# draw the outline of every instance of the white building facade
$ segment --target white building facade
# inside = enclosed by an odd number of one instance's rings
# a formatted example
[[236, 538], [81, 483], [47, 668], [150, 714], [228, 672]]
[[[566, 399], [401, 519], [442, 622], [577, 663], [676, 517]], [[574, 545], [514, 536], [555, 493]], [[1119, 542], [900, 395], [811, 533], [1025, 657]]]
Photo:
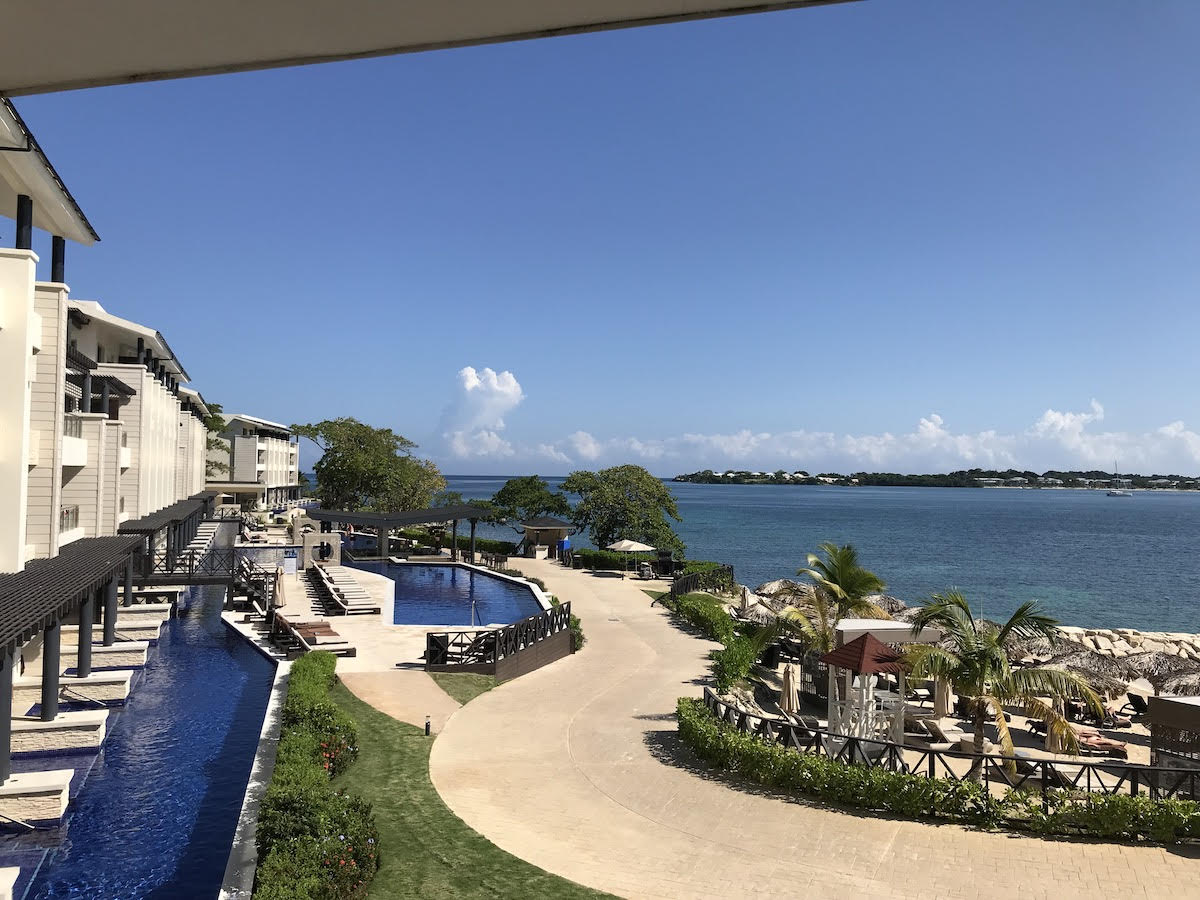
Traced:
[[217, 472], [208, 480], [207, 487], [230, 496], [234, 502], [255, 508], [277, 509], [294, 507], [300, 500], [299, 469], [299, 448], [297, 438], [286, 425], [242, 413], [225, 415], [226, 428], [218, 437], [221, 447], [209, 451], [208, 460], [216, 464]]

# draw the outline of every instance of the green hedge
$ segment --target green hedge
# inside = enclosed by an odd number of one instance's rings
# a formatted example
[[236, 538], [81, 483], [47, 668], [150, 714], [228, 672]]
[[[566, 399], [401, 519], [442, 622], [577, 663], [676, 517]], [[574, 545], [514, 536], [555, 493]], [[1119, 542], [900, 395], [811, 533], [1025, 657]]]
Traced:
[[[502, 541], [476, 537], [476, 551], [511, 556], [516, 552], [516, 543], [511, 541]], [[425, 546], [437, 544], [437, 538], [429, 530], [421, 528], [398, 529], [398, 536], [407, 538]], [[470, 550], [470, 536], [459, 533], [457, 541], [457, 545], [460, 550]], [[447, 529], [441, 541], [441, 546], [446, 547], [451, 546], [452, 533]]]
[[[572, 652], [579, 652], [586, 642], [586, 640], [579, 617], [573, 613], [570, 615], [569, 626], [572, 637]], [[556, 607], [560, 605], [560, 600], [556, 597], [551, 597], [551, 602], [552, 606]]]
[[359, 797], [333, 790], [329, 780], [346, 769], [359, 754], [355, 724], [328, 696], [335, 679], [336, 658], [329, 652], [313, 652], [293, 663], [281, 717], [282, 727], [275, 765], [259, 814], [256, 837], [259, 859], [254, 895], [261, 900], [339, 900], [362, 895], [378, 867], [378, 834], [370, 805]]
[[734, 638], [736, 631], [734, 623], [721, 602], [709, 594], [695, 592], [686, 594], [672, 600], [669, 594], [664, 594], [660, 599], [661, 603], [681, 618], [702, 632], [708, 638], [728, 645]]
[[1200, 803], [1186, 800], [1155, 800], [1142, 796], [1051, 793], [1048, 810], [1043, 809], [1040, 792], [1013, 790], [1004, 798], [993, 797], [981, 783], [918, 776], [838, 762], [825, 756], [798, 752], [744, 733], [714, 717], [701, 700], [680, 697], [677, 710], [680, 739], [703, 760], [762, 786], [811, 796], [845, 807], [863, 808], [907, 817], [948, 819], [975, 826], [992, 828], [1004, 824], [1041, 833], [1170, 842], [1200, 837]]
[[575, 549], [573, 553], [574, 558], [582, 560], [583, 567], [592, 570], [617, 571], [634, 571], [639, 563], [645, 561], [653, 561], [657, 559], [656, 555], [648, 553], [634, 554], [604, 550], [586, 549]]

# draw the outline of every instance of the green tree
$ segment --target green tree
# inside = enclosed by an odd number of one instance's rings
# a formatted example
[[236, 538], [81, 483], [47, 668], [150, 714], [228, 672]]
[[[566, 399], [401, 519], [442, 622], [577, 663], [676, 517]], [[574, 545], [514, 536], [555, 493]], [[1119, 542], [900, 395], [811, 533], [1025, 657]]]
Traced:
[[[913, 679], [936, 678], [947, 682], [960, 698], [965, 698], [972, 717], [975, 753], [983, 753], [985, 724], [990, 718], [995, 725], [1004, 755], [1013, 755], [1013, 743], [1004, 715], [1004, 705], [1020, 705], [1028, 716], [1046, 721], [1050, 743], [1076, 753], [1079, 740], [1060, 710], [1070, 697], [1080, 697], [1100, 716], [1104, 713], [1101, 701], [1084, 679], [1071, 672], [1039, 667], [1011, 668], [1006, 645], [1017, 638], [1055, 637], [1056, 620], [1040, 613], [1036, 600], [1022, 604], [1003, 625], [973, 617], [966, 599], [958, 590], [931, 596], [911, 621], [914, 636], [929, 626], [940, 630], [944, 636], [940, 644], [914, 644], [907, 653]], [[978, 781], [981, 769], [976, 762], [969, 776]]]
[[784, 610], [780, 617], [782, 626], [799, 633], [813, 649], [826, 652], [833, 649], [833, 629], [838, 620], [851, 616], [886, 619], [891, 617], [867, 597], [882, 592], [886, 585], [879, 576], [860, 565], [856, 549], [850, 544], [839, 546], [832, 542], [823, 542], [818, 549], [823, 556], [811, 553], [807, 555], [808, 568], [798, 570], [798, 574], [806, 576], [813, 585], [813, 597], [806, 610], [794, 605]]
[[207, 478], [214, 478], [219, 475], [228, 473], [230, 469], [229, 463], [213, 457], [214, 453], [228, 458], [230, 450], [228, 442], [218, 436], [226, 429], [226, 422], [222, 415], [223, 411], [222, 405], [217, 403], [206, 403], [209, 413], [203, 421], [207, 431], [205, 474]]
[[591, 540], [600, 548], [620, 539], [630, 539], [649, 544], [659, 549], [682, 553], [685, 546], [673, 530], [668, 520], [682, 521], [673, 496], [665, 485], [645, 469], [635, 465], [623, 465], [595, 472], [580, 471], [572, 472], [562, 485], [563, 491], [581, 497], [572, 514], [572, 520], [579, 527], [588, 529]]
[[551, 492], [546, 481], [535, 475], [508, 479], [492, 498], [492, 504], [498, 517], [520, 521], [547, 515], [562, 516], [569, 515], [571, 511], [570, 505], [565, 495], [560, 492]]
[[316, 495], [326, 509], [389, 511], [427, 508], [437, 493], [445, 488], [446, 481], [433, 462], [414, 457], [411, 452], [418, 445], [389, 429], [371, 427], [352, 418], [341, 418], [312, 424], [292, 425], [292, 431], [312, 441], [322, 450], [322, 456], [313, 468], [317, 481]]

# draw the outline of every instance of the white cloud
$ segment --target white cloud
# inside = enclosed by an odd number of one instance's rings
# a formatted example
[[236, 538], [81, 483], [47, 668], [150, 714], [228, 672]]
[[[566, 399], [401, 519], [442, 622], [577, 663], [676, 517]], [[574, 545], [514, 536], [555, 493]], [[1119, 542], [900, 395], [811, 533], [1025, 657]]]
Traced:
[[500, 434], [506, 428], [504, 418], [524, 400], [522, 388], [514, 375], [508, 371], [496, 372], [490, 368], [479, 370], [467, 365], [458, 372], [458, 393], [443, 413], [441, 432], [450, 453], [457, 458], [486, 457], [509, 457], [515, 454], [514, 446]]
[[580, 430], [557, 442], [539, 444], [537, 454], [560, 463], [578, 461], [591, 465], [611, 465], [626, 462], [643, 463], [661, 472], [726, 467], [760, 469], [793, 467], [811, 470], [933, 472], [975, 467], [991, 469], [1109, 469], [1116, 463], [1129, 472], [1189, 474], [1200, 470], [1200, 435], [1179, 420], [1147, 432], [1104, 432], [1090, 430], [1105, 417], [1103, 405], [1092, 399], [1087, 410], [1077, 412], [1048, 409], [1024, 431], [1008, 433], [993, 430], [957, 432], [936, 412], [920, 418], [912, 430], [902, 433], [837, 434], [832, 432], [800, 430], [773, 433], [746, 429], [730, 433], [692, 433], [653, 439], [631, 436], [601, 438]]

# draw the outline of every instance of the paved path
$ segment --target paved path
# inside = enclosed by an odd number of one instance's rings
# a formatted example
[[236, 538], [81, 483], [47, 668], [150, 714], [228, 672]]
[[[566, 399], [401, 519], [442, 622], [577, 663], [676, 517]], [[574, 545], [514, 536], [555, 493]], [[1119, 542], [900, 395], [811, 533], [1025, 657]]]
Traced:
[[627, 897], [987, 898], [1064, 900], [1075, 897], [1200, 897], [1200, 862], [1195, 851], [1058, 841], [849, 814], [736, 788], [674, 761], [687, 758], [677, 745], [673, 712], [678, 695], [698, 696], [710, 644], [674, 628], [634, 582], [568, 571], [546, 562], [521, 561], [522, 569], [541, 578], [581, 616], [589, 642], [581, 653], [503, 685], [472, 701], [452, 716], [432, 748], [431, 776], [443, 799], [465, 822], [502, 848], [545, 869], [584, 884]]

